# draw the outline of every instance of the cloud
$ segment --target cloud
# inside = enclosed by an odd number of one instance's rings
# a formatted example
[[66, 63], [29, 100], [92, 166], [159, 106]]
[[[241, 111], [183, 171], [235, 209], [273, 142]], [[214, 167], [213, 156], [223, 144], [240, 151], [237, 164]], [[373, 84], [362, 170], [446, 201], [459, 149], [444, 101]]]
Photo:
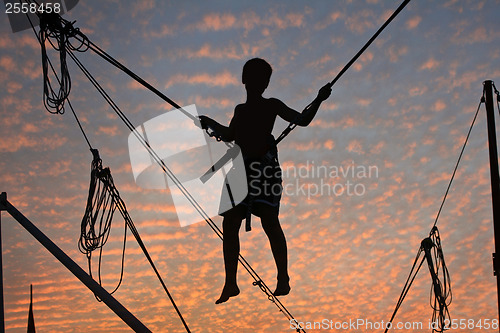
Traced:
[[438, 112], [443, 110], [447, 108], [447, 107], [446, 103], [442, 100], [438, 100], [434, 103], [433, 108], [433, 110], [438, 111]]
[[11, 94], [14, 94], [23, 88], [23, 86], [22, 84], [17, 82], [12, 81], [8, 83], [7, 88], [7, 92]]
[[342, 12], [338, 11], [332, 11], [328, 17], [323, 20], [319, 22], [315, 25], [315, 29], [318, 30], [322, 30], [326, 28], [330, 25], [334, 23], [338, 20], [343, 18], [344, 16], [344, 14]]
[[[209, 96], [207, 97], [197, 95], [194, 96], [194, 100], [189, 102], [196, 104], [198, 112], [204, 112], [201, 110], [205, 110], [210, 108], [214, 108], [232, 111], [235, 106], [235, 102], [233, 99], [223, 98], [218, 98]], [[232, 113], [231, 111], [231, 117]]]
[[250, 55], [250, 51], [249, 47], [242, 43], [240, 45], [230, 44], [222, 47], [220, 46], [214, 46], [210, 44], [206, 43], [195, 49], [181, 49], [179, 48], [170, 53], [176, 58], [199, 59], [205, 58], [217, 60], [238, 59], [242, 59]]
[[347, 147], [347, 151], [359, 154], [364, 154], [364, 151], [362, 143], [358, 140], [351, 140], [348, 145]]
[[366, 51], [358, 60], [358, 61], [353, 64], [353, 68], [358, 72], [362, 70], [364, 65], [365, 65], [371, 62], [372, 61], [374, 56], [372, 52], [368, 51]]
[[10, 56], [4, 56], [0, 58], [0, 66], [4, 68], [6, 70], [11, 70], [15, 68], [16, 67], [16, 63], [12, 57]]
[[305, 14], [302, 12], [289, 12], [285, 13], [276, 11], [272, 9], [263, 15], [259, 15], [252, 11], [248, 11], [241, 13], [239, 17], [236, 16], [230, 13], [212, 13], [204, 15], [200, 22], [194, 26], [198, 30], [203, 32], [212, 31], [220, 31], [234, 29], [243, 29], [247, 32], [257, 27], [262, 27], [275, 28], [279, 30], [282, 30], [293, 27], [302, 27], [305, 23]]
[[353, 15], [347, 16], [346, 21], [347, 28], [352, 32], [359, 35], [363, 34], [366, 30], [374, 28], [374, 14], [371, 10], [365, 9], [361, 9], [363, 10], [356, 11]]
[[[436, 6], [436, 23], [423, 17], [416, 6], [394, 30], [405, 45], [384, 47], [385, 60], [399, 64], [393, 68], [403, 77], [366, 76], [354, 71], [338, 84], [334, 98], [320, 107], [336, 112], [319, 114], [308, 130], [300, 131], [280, 148], [283, 169], [311, 159], [343, 166], [355, 157], [357, 163], [380, 165], [380, 176], [366, 183], [366, 195], [359, 197], [316, 195], [307, 200], [303, 195], [283, 197], [280, 215], [289, 245], [292, 292], [284, 301], [299, 320], [363, 318], [363, 313], [378, 321], [391, 314], [419, 246], [435, 214], [449, 177], [448, 156], [463, 143], [462, 121], [470, 120], [481, 96], [482, 80], [500, 75], [495, 66], [500, 55], [497, 32], [475, 24], [491, 15], [485, 1], [468, 7], [457, 1], [446, 7]], [[170, 70], [161, 83], [180, 90], [181, 98], [205, 108], [225, 109], [221, 121], [230, 119], [235, 101], [234, 86], [241, 86], [239, 73], [225, 71], [241, 59], [259, 54], [295, 73], [276, 85], [312, 86], [322, 76], [330, 80], [359, 46], [352, 34], [369, 33], [389, 12], [382, 1], [368, 5], [351, 1], [315, 7], [310, 11], [302, 11], [303, 4], [254, 2], [250, 10], [232, 1], [218, 7], [197, 5], [193, 2], [173, 14], [155, 10], [150, 1], [127, 22], [111, 22], [115, 15], [108, 10], [121, 2], [114, 1], [109, 5], [86, 4], [72, 16], [94, 26], [97, 37], [106, 40], [112, 54], [121, 54], [126, 64], [141, 61], [141, 54], [148, 54], [148, 69], [153, 77]], [[88, 189], [89, 153], [68, 131], [71, 114], [41, 117], [38, 112], [41, 108], [39, 48], [31, 33], [0, 36], [0, 72], [5, 86], [0, 103], [2, 118], [0, 149], [0, 168], [10, 199], [85, 268], [86, 257], [79, 254], [75, 242]], [[117, 186], [159, 268], [193, 331], [214, 332], [224, 331], [253, 332], [256, 326], [240, 318], [254, 318], [262, 332], [285, 331], [290, 324], [252, 283], [252, 279], [241, 269], [238, 273], [242, 293], [220, 309], [213, 306], [225, 279], [220, 240], [202, 223], [181, 229], [176, 220], [176, 209], [165, 191], [149, 191], [138, 188], [133, 179], [124, 139], [96, 141], [112, 166]], [[41, 331], [94, 332], [126, 332], [128, 328], [42, 249], [29, 250], [35, 242], [15, 223], [3, 234], [7, 331], [25, 330], [29, 283], [35, 283], [35, 315]], [[487, 276], [491, 269], [491, 205], [488, 164], [475, 155], [488, 152], [483, 140], [472, 139], [463, 162], [467, 164], [454, 185], [440, 223], [455, 295], [452, 308], [469, 318], [493, 318], [497, 315], [493, 282]], [[125, 283], [115, 296], [154, 331], [178, 331], [182, 328], [135, 242], [127, 243]], [[273, 288], [276, 272], [266, 236], [256, 217], [252, 233], [241, 233], [242, 252], [266, 282]], [[432, 313], [427, 300], [431, 283], [428, 272], [421, 272], [398, 315], [398, 321], [424, 320]], [[117, 233], [111, 237], [105, 276], [106, 282], [115, 282], [113, 273], [119, 266], [121, 221], [117, 221]], [[106, 133], [115, 132], [114, 121], [97, 110], [81, 113], [87, 128]], [[140, 86], [131, 81], [110, 83], [133, 110], [143, 110], [147, 103], [135, 100]], [[158, 28], [145, 36], [168, 39], [166, 45], [145, 40], [137, 48], [126, 27], [147, 24]], [[96, 95], [80, 88], [75, 103], [92, 104]], [[364, 82], [384, 87], [376, 97], [359, 85]], [[382, 111], [363, 118], [357, 114], [364, 104]], [[310, 49], [310, 36], [319, 32], [324, 43]], [[207, 16], [207, 21], [195, 21], [190, 31], [180, 21]], [[332, 41], [344, 43], [333, 52], [323, 51]], [[375, 66], [372, 59], [367, 56], [357, 69]], [[132, 6], [121, 5], [118, 10], [130, 18]], [[131, 120], [141, 124], [144, 114], [136, 111]], [[442, 117], [445, 110], [458, 110], [452, 117]], [[198, 95], [188, 93], [192, 87], [200, 88]], [[478, 57], [477, 45], [486, 52]], [[344, 25], [344, 17], [350, 17], [350, 25]], [[413, 76], [411, 68], [421, 70]], [[331, 33], [314, 29], [332, 29]], [[153, 109], [163, 113], [163, 106]]]
[[333, 150], [333, 149], [335, 146], [335, 144], [333, 140], [329, 139], [327, 140], [323, 143], [323, 145], [324, 147], [329, 150]]
[[406, 25], [407, 29], [411, 30], [417, 28], [420, 23], [422, 20], [422, 18], [421, 17], [417, 15], [409, 19], [406, 23]]
[[386, 47], [385, 53], [389, 56], [389, 60], [393, 63], [398, 62], [402, 56], [406, 55], [408, 52], [408, 47], [403, 45], [390, 45], [387, 49]]
[[237, 20], [235, 16], [229, 13], [212, 13], [206, 15], [202, 18], [201, 22], [197, 24], [197, 29], [204, 31], [212, 30], [214, 31], [225, 30], [234, 27]]
[[165, 85], [165, 89], [167, 89], [173, 85], [183, 84], [196, 85], [203, 85], [221, 87], [225, 87], [229, 85], [239, 85], [239, 79], [229, 71], [226, 70], [222, 72], [217, 74], [202, 73], [190, 75], [182, 74], [173, 75]]
[[160, 29], [152, 30], [149, 33], [150, 36], [154, 38], [161, 38], [174, 35], [175, 31], [173, 27], [171, 25], [163, 24], [162, 24]]
[[0, 141], [0, 152], [15, 152], [20, 150], [24, 148], [27, 148], [38, 151], [44, 151], [53, 150], [62, 146], [67, 142], [67, 138], [54, 133], [51, 137], [41, 137], [41, 138], [37, 135], [29, 135], [19, 134], [17, 135], [9, 136]]
[[356, 101], [357, 104], [363, 107], [367, 107], [370, 106], [373, 100], [369, 98], [357, 98]]
[[410, 96], [421, 96], [427, 93], [428, 89], [428, 87], [426, 86], [418, 86], [410, 88], [409, 92]]
[[419, 69], [422, 70], [431, 70], [431, 71], [439, 67], [441, 63], [433, 58], [431, 58], [429, 59], [421, 65]]

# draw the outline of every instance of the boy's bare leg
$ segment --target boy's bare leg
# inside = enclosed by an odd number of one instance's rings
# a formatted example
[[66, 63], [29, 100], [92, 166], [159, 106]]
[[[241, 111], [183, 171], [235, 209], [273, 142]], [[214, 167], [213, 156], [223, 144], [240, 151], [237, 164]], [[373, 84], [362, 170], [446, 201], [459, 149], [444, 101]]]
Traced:
[[275, 296], [280, 296], [287, 295], [290, 291], [288, 270], [287, 249], [286, 239], [278, 219], [278, 209], [261, 203], [258, 208], [260, 215], [263, 228], [270, 242], [271, 248], [277, 269], [277, 284], [276, 289], [273, 294]]
[[240, 248], [239, 235], [239, 231], [245, 211], [242, 207], [239, 206], [227, 212], [226, 211], [223, 221], [223, 250], [225, 270], [226, 277], [225, 278], [225, 283], [220, 298], [214, 303], [219, 304], [225, 302], [231, 297], [237, 296], [240, 292], [240, 291], [237, 285], [237, 270]]

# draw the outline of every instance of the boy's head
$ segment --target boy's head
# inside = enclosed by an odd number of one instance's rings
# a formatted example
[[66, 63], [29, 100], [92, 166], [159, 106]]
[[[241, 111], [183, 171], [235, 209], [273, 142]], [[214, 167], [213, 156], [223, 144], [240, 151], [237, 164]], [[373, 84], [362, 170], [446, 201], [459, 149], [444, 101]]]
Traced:
[[247, 61], [243, 67], [242, 78], [242, 83], [246, 85], [247, 88], [250, 88], [262, 90], [262, 92], [266, 89], [269, 83], [272, 72], [272, 68], [270, 64], [266, 61], [260, 58], [254, 58]]

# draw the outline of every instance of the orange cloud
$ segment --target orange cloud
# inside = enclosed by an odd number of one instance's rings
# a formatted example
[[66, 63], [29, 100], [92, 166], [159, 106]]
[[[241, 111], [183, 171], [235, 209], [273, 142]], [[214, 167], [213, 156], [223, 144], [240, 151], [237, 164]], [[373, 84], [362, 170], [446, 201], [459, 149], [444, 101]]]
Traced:
[[237, 21], [236, 17], [234, 15], [227, 13], [222, 14], [218, 13], [211, 13], [213, 14], [208, 14], [203, 17], [202, 21], [197, 26], [198, 29], [205, 31], [211, 30], [216, 31], [229, 29], [233, 27]]
[[407, 29], [411, 30], [416, 28], [420, 23], [422, 19], [421, 17], [417, 15], [409, 19], [406, 23], [406, 25]]
[[172, 86], [172, 85], [181, 83], [194, 85], [201, 84], [212, 86], [224, 87], [230, 85], [238, 85], [239, 81], [235, 75], [226, 70], [220, 73], [212, 75], [207, 73], [195, 74], [190, 76], [183, 74], [179, 74], [172, 77], [170, 79], [165, 86], [166, 89]]
[[437, 100], [434, 104], [433, 106], [433, 110], [437, 111], [441, 111], [445, 109], [447, 106], [445, 102], [441, 100]]
[[426, 62], [421, 65], [419, 69], [422, 70], [433, 70], [439, 67], [440, 66], [440, 62], [435, 60], [434, 58], [430, 58], [430, 59], [426, 61]]
[[364, 150], [362, 145], [360, 141], [358, 140], [354, 140], [350, 141], [347, 147], [347, 149], [349, 152], [353, 152], [359, 154], [364, 154]]

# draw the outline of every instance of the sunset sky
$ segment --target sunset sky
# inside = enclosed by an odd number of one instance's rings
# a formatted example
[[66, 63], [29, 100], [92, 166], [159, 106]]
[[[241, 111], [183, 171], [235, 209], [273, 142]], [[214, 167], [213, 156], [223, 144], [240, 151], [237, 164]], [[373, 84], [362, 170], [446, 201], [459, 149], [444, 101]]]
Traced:
[[[363, 320], [373, 322], [389, 321], [421, 242], [430, 231], [482, 94], [484, 80], [500, 81], [500, 0], [413, 0], [341, 79], [308, 128], [296, 128], [279, 146], [279, 159], [285, 172], [284, 183], [287, 190], [281, 201], [280, 218], [288, 243], [292, 293], [279, 299], [300, 322]], [[180, 105], [196, 105], [197, 111], [227, 125], [236, 105], [246, 100], [240, 72], [245, 61], [256, 56], [266, 59], [275, 69], [265, 96], [278, 98], [299, 112], [314, 99], [319, 88], [332, 79], [401, 3], [393, 0], [281, 1], [82, 1], [65, 16], [91, 40]], [[180, 227], [175, 206], [168, 190], [143, 189], [135, 183], [128, 150], [129, 131], [70, 59], [68, 61], [72, 84], [70, 98], [93, 147], [100, 151], [104, 166], [110, 167], [116, 185], [135, 224], [192, 332], [293, 332], [288, 321], [264, 295], [240, 265], [238, 278], [241, 294], [222, 305], [214, 305], [224, 283], [222, 243], [205, 222]], [[4, 85], [0, 92], [0, 192], [84, 269], [88, 269], [85, 255], [77, 248], [88, 191], [92, 156], [71, 112], [53, 116], [44, 109], [40, 47], [31, 29], [12, 34], [6, 14], [0, 21], [0, 78]], [[496, 284], [490, 255], [494, 252], [491, 196], [485, 110], [483, 104], [438, 224], [453, 291], [451, 318], [478, 321], [498, 319]], [[130, 328], [103, 304], [5, 211], [1, 214], [5, 317], [7, 332], [26, 332], [29, 304], [29, 286], [33, 283], [36, 332], [131, 332]], [[184, 328], [134, 238], [128, 234], [123, 284], [114, 296], [154, 332], [184, 332]], [[173, 108], [91, 52], [77, 54], [136, 127]], [[241, 230], [241, 253], [274, 291], [276, 270], [269, 245], [257, 217], [249, 234]], [[424, 264], [394, 322], [422, 322], [426, 332], [432, 312], [429, 302], [431, 277]], [[104, 249], [103, 284], [110, 291], [119, 279], [123, 221], [116, 216], [109, 241]], [[288, 123], [277, 119], [274, 133], [278, 136]], [[473, 328], [454, 332], [491, 332], [499, 330]], [[220, 227], [223, 218], [214, 217]], [[360, 327], [359, 332], [376, 331]], [[313, 171], [330, 170], [328, 174]]]

